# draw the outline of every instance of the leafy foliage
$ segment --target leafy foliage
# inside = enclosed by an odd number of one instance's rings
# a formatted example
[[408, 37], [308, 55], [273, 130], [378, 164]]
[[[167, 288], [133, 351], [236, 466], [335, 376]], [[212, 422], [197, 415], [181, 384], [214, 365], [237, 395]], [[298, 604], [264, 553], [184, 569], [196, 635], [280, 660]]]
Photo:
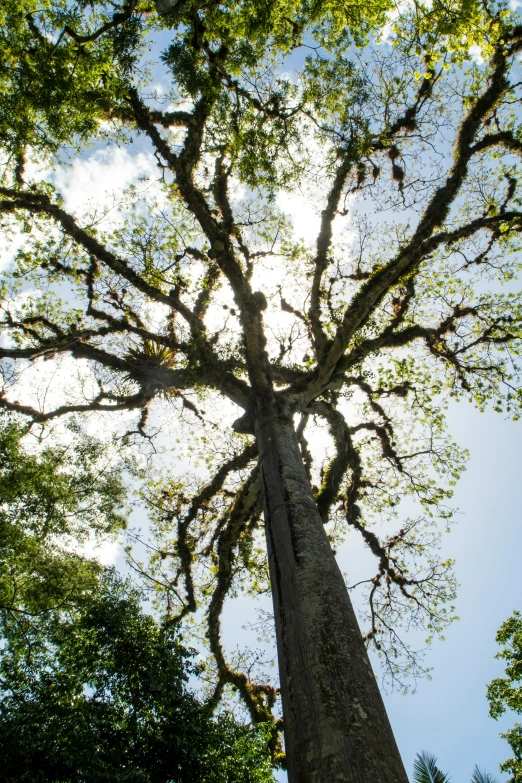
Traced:
[[17, 626], [6, 629], [0, 663], [0, 743], [4, 781], [23, 781], [121, 781], [214, 783], [272, 781], [267, 747], [262, 732], [238, 724], [226, 714], [214, 721], [201, 703], [187, 690], [187, 679], [197, 673], [171, 624], [161, 626], [141, 609], [140, 595], [110, 572], [104, 572], [97, 586], [74, 605], [36, 617], [23, 634]]
[[3, 414], [0, 430], [0, 595], [0, 607], [4, 624], [24, 625], [31, 618], [76, 600], [96, 584], [99, 569], [96, 563], [71, 553], [70, 549], [91, 542], [101, 543], [113, 539], [126, 524], [125, 502], [126, 488], [123, 482], [121, 468], [106, 444], [84, 435], [71, 424], [69, 445], [49, 447], [30, 452], [23, 443], [24, 430], [16, 421]]
[[[522, 715], [522, 615], [516, 611], [501, 626], [496, 636], [496, 640], [504, 648], [495, 656], [506, 661], [506, 677], [494, 679], [488, 687], [487, 696], [490, 706], [490, 715], [496, 719], [508, 709]], [[517, 723], [513, 728], [501, 735], [510, 745], [513, 757], [500, 764], [502, 770], [511, 774], [510, 782], [519, 783], [522, 779], [522, 727]]]
[[[413, 783], [449, 783], [450, 777], [439, 769], [436, 763], [437, 760], [435, 756], [426, 751], [418, 753], [414, 761], [413, 779]], [[489, 773], [481, 770], [476, 766], [471, 777], [471, 783], [496, 783], [496, 779]]]
[[471, 778], [471, 783], [496, 783], [494, 776], [487, 772], [482, 771], [476, 766]]
[[149, 781], [153, 783], [170, 780], [211, 782], [272, 780], [264, 732], [240, 725], [225, 713], [213, 721], [208, 710], [188, 689], [187, 682], [199, 673], [172, 624], [160, 624], [143, 610], [141, 593], [98, 562], [70, 551], [71, 544], [110, 542], [126, 522], [124, 511], [126, 492], [119, 466], [107, 446], [71, 427], [73, 439], [66, 446], [58, 445], [29, 450], [26, 430], [4, 414], [0, 435], [0, 497], [2, 502], [0, 524], [0, 749], [4, 781]]
[[[0, 11], [0, 56], [4, 65], [0, 79], [0, 133], [6, 148], [14, 160], [23, 153], [27, 145], [33, 145], [43, 151], [57, 153], [62, 143], [85, 143], [99, 127], [99, 122], [105, 115], [105, 107], [123, 94], [125, 84], [122, 78], [125, 71], [136, 62], [143, 25], [138, 15], [125, 12], [119, 14], [125, 24], [109, 27], [101, 36], [95, 33], [118, 15], [115, 4], [108, 2], [93, 4], [87, 14], [85, 3], [70, 3], [65, 0], [37, 2], [33, 0], [7, 0]], [[136, 2], [128, 2], [127, 9], [134, 8]]]
[[436, 764], [436, 757], [432, 754], [425, 751], [417, 755], [414, 762], [414, 774], [413, 778], [415, 783], [446, 783], [450, 780], [449, 776], [441, 771]]

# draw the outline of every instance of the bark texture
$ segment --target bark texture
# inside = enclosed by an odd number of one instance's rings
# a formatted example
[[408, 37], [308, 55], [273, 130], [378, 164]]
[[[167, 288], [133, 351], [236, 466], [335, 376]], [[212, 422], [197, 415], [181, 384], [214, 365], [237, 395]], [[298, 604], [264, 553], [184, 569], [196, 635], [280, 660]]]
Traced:
[[257, 423], [269, 563], [275, 614], [279, 665], [283, 704], [285, 739], [290, 783], [407, 783], [407, 778], [342, 575], [326, 535], [302, 461], [293, 425], [287, 417], [268, 416]]

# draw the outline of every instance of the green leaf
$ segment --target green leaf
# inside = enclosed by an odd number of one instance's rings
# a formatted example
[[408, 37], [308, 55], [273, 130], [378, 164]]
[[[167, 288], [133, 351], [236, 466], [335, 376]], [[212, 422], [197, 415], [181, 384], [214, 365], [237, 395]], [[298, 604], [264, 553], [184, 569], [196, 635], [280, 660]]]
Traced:
[[496, 778], [488, 772], [482, 771], [476, 765], [471, 778], [471, 783], [497, 783]]
[[415, 756], [413, 778], [414, 783], [449, 783], [450, 778], [447, 774], [442, 772], [436, 765], [436, 757], [427, 751], [423, 751]]

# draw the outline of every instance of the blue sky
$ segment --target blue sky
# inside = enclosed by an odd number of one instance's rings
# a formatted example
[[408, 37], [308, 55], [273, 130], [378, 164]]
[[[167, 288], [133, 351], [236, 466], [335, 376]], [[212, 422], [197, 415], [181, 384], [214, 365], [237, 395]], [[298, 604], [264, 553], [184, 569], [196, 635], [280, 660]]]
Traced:
[[487, 682], [503, 673], [502, 662], [493, 658], [499, 647], [495, 641], [496, 630], [515, 608], [522, 609], [521, 551], [522, 543], [521, 509], [522, 505], [521, 458], [522, 451], [521, 422], [513, 423], [492, 412], [481, 414], [466, 404], [454, 405], [450, 418], [450, 430], [454, 438], [472, 451], [469, 465], [455, 492], [455, 503], [460, 510], [459, 522], [446, 539], [446, 551], [457, 559], [456, 570], [460, 585], [457, 604], [460, 620], [449, 628], [444, 642], [435, 644], [429, 655], [429, 664], [433, 666], [432, 679], [419, 682], [416, 694], [404, 697], [397, 693], [384, 697], [407, 770], [411, 773], [413, 758], [418, 750], [427, 749], [436, 754], [442, 769], [451, 773], [452, 781], [468, 781], [475, 763], [499, 777], [498, 764], [508, 756], [509, 746], [498, 734], [514, 724], [516, 716], [511, 714], [498, 721], [489, 718], [485, 694]]

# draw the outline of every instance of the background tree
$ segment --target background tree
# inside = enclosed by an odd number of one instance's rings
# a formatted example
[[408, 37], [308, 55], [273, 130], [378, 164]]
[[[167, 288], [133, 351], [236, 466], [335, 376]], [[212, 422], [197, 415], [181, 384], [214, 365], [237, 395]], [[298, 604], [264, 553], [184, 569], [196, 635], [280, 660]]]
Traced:
[[67, 443], [52, 446], [44, 443], [38, 450], [23, 445], [25, 430], [16, 419], [3, 412], [0, 423], [0, 608], [3, 628], [18, 628], [21, 634], [36, 618], [74, 603], [97, 584], [100, 568], [97, 562], [81, 556], [81, 548], [112, 542], [126, 525], [127, 513], [125, 506], [127, 492], [123, 479], [123, 466], [116, 451], [110, 450], [109, 445], [86, 435], [72, 421], [67, 431]]
[[187, 688], [188, 677], [197, 673], [188, 651], [179, 644], [173, 626], [162, 626], [141, 610], [139, 593], [107, 571], [100, 573], [98, 583], [73, 605], [38, 616], [20, 633], [20, 626], [4, 628], [3, 647], [0, 663], [0, 746], [2, 750], [4, 780], [9, 781], [144, 781], [159, 783], [171, 780], [204, 783], [272, 781], [270, 754], [262, 732], [239, 724], [224, 713], [216, 721]]
[[[496, 640], [503, 648], [496, 657], [506, 660], [505, 678], [495, 678], [488, 687], [487, 696], [490, 706], [490, 714], [493, 718], [498, 719], [508, 709], [520, 714], [522, 710], [522, 618], [520, 612], [515, 611], [512, 616], [502, 624], [496, 636]], [[507, 740], [514, 756], [501, 764], [501, 770], [512, 774], [511, 783], [519, 783], [522, 779], [522, 728], [517, 722], [514, 727], [500, 736]]]
[[187, 688], [188, 677], [197, 673], [187, 650], [180, 645], [173, 626], [162, 626], [141, 610], [139, 594], [108, 571], [104, 572], [82, 599], [64, 610], [49, 612], [33, 620], [22, 635], [19, 626], [7, 629], [0, 664], [0, 745], [3, 761], [3, 776], [6, 781], [149, 781], [197, 781], [206, 783], [272, 781], [269, 748], [261, 732], [236, 723], [229, 715], [222, 714], [216, 721]]
[[[195, 423], [189, 441], [207, 460], [207, 477], [179, 469], [169, 482], [151, 482], [146, 490], [160, 539], [151, 576], [164, 592], [170, 621], [184, 621], [198, 608], [206, 614], [208, 643], [216, 665], [215, 703], [227, 685], [238, 689], [255, 721], [270, 721], [277, 689], [229, 665], [221, 642], [220, 619], [226, 596], [243, 585], [254, 591], [267, 590], [268, 573], [257, 530], [264, 524], [274, 607], [290, 781], [397, 781], [406, 779], [333, 548], [347, 530], [357, 531], [376, 559], [376, 573], [367, 582], [369, 606], [364, 640], [380, 652], [392, 678], [419, 671], [420, 662], [400, 636], [401, 623], [438, 634], [452, 617], [454, 586], [450, 563], [438, 558], [435, 522], [452, 518], [446, 502], [465, 461], [444, 430], [444, 409], [450, 396], [519, 414], [520, 298], [513, 288], [521, 223], [519, 180], [520, 130], [515, 110], [520, 92], [516, 60], [522, 47], [522, 27], [506, 7], [490, 4], [419, 5], [398, 15], [392, 32], [383, 29], [385, 6], [341, 4], [181, 4], [160, 20], [146, 4], [72, 6], [58, 3], [5, 10], [0, 125], [6, 155], [0, 206], [7, 230], [24, 240], [4, 289], [4, 406], [42, 424], [71, 413], [141, 411], [134, 434], [150, 437], [169, 408]], [[68, 147], [110, 137], [120, 143], [138, 137], [147, 141], [159, 164], [159, 182], [134, 189], [119, 207], [120, 223], [111, 231], [97, 216], [77, 217], [66, 210], [51, 180], [32, 175], [25, 158], [38, 153], [57, 166]], [[295, 241], [276, 200], [278, 189], [308, 186], [322, 199], [320, 230], [313, 250]], [[22, 368], [65, 357], [78, 367], [79, 379], [54, 404], [42, 404], [19, 386]], [[152, 87], [142, 54], [156, 34], [165, 48], [152, 77], [170, 81], [166, 105]], [[371, 25], [387, 34], [359, 50]], [[398, 527], [375, 528], [376, 520], [394, 521], [399, 511], [406, 517]], [[470, 60], [469, 45], [480, 46], [482, 64]], [[321, 427], [330, 440], [326, 450], [315, 445]], [[300, 63], [292, 79], [285, 69]]]
[[48, 445], [37, 454], [23, 445], [24, 429], [5, 417], [0, 432], [0, 496], [2, 503], [0, 550], [0, 747], [5, 781], [97, 781], [105, 780], [178, 781], [272, 781], [269, 750], [263, 733], [238, 724], [224, 712], [216, 721], [188, 689], [189, 675], [195, 679], [199, 669], [190, 660], [192, 653], [180, 645], [174, 625], [163, 625], [142, 610], [140, 592], [92, 559], [70, 551], [67, 546], [111, 540], [127, 521], [122, 504], [126, 496], [121, 470], [105, 445], [77, 433], [68, 446]]

